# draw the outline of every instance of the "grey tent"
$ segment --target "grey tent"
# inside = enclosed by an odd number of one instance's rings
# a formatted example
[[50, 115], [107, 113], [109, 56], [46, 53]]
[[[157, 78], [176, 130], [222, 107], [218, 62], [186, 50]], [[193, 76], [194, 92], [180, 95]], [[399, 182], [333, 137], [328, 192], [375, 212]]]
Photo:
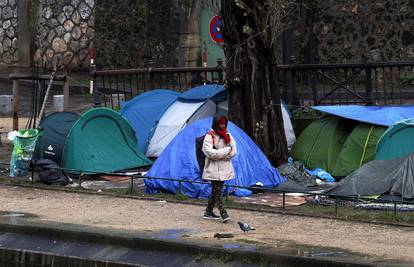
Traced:
[[393, 195], [399, 195], [406, 199], [414, 199], [414, 153], [407, 156], [391, 160], [375, 160], [366, 164], [339, 182], [336, 187], [329, 191], [328, 194], [346, 196], [358, 196], [380, 195], [388, 192]]

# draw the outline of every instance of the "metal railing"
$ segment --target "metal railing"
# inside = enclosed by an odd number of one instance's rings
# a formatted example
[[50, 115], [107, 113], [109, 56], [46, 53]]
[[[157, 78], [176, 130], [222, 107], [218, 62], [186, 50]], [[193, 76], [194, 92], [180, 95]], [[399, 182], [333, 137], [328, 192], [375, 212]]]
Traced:
[[290, 104], [300, 106], [346, 104], [387, 105], [405, 104], [414, 101], [414, 62], [383, 62], [379, 63], [341, 64], [305, 64], [277, 65], [277, 78], [283, 90], [283, 96], [286, 102]]
[[220, 62], [217, 67], [193, 67], [171, 68], [147, 68], [135, 69], [107, 70], [97, 71], [95, 66], [92, 66], [91, 73], [95, 95], [95, 105], [102, 105], [113, 108], [119, 109], [121, 102], [132, 98], [144, 92], [156, 89], [169, 89], [181, 92], [193, 87], [205, 84], [214, 83], [223, 83], [224, 77], [224, 69]]
[[[414, 62], [382, 62], [378, 63], [336, 64], [301, 64], [277, 65], [275, 75], [282, 91], [283, 98], [289, 105], [301, 107], [315, 105], [355, 104], [372, 105], [397, 105], [410, 103], [414, 101]], [[141, 93], [158, 88], [175, 90], [181, 92], [189, 88], [208, 83], [224, 83], [225, 72], [222, 63], [218, 62], [217, 67], [162, 68], [152, 68], [96, 71], [96, 66], [92, 66], [91, 73], [95, 88], [95, 104], [101, 104], [113, 108], [119, 108], [120, 102], [130, 99]]]

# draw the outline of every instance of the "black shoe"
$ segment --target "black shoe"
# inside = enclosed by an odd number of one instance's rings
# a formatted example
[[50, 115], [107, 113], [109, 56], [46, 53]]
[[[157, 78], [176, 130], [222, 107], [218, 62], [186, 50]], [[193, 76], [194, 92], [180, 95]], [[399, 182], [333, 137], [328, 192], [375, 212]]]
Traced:
[[230, 218], [228, 214], [226, 213], [228, 212], [222, 212], [221, 215], [221, 219], [223, 223], [225, 223], [230, 220]]
[[217, 215], [214, 212], [210, 211], [212, 212], [207, 212], [207, 210], [204, 214], [203, 218], [205, 219], [216, 220], [220, 220], [221, 217]]

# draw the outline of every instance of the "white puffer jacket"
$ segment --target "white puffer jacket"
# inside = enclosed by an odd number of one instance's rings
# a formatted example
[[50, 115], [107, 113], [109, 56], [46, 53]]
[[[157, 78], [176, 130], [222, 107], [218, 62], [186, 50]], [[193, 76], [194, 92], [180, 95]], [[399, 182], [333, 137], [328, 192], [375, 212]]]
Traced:
[[[236, 143], [231, 135], [229, 133], [231, 140], [229, 144], [225, 144], [225, 140], [217, 134], [212, 130], [205, 136], [204, 140], [202, 150], [206, 156], [204, 169], [202, 178], [205, 180], [210, 180], [223, 181], [233, 179], [235, 176], [234, 169], [232, 165], [231, 160], [237, 153]], [[214, 143], [213, 140], [213, 135], [214, 137]]]

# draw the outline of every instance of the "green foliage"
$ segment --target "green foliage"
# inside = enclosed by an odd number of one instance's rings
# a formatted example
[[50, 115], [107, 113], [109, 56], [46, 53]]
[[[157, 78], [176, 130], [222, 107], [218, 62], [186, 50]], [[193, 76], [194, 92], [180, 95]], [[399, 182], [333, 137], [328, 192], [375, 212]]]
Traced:
[[295, 108], [291, 110], [292, 116], [294, 118], [318, 118], [322, 116], [322, 113], [309, 107], [298, 107], [300, 108]]
[[404, 75], [400, 78], [400, 80], [402, 85], [407, 86], [409, 85], [413, 85], [414, 79], [414, 74], [406, 74]]

